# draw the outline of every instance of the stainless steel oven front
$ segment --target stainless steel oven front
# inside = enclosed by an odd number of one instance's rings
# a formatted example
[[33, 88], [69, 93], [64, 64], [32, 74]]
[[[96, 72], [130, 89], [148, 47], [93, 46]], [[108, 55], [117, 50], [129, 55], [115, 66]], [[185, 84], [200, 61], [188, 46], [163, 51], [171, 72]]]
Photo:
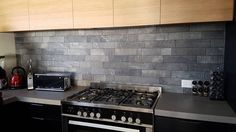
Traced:
[[74, 117], [63, 115], [63, 132], [153, 132], [153, 128], [152, 126], [138, 125], [127, 124], [116, 121], [110, 121], [91, 119], [86, 119]]

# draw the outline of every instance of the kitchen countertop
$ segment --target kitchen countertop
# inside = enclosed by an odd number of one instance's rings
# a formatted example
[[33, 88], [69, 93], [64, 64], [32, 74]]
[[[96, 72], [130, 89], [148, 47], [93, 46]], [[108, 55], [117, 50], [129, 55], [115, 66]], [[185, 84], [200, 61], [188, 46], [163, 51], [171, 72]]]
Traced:
[[39, 103], [53, 105], [61, 105], [61, 100], [82, 90], [86, 88], [87, 87], [73, 87], [73, 88], [66, 90], [68, 91], [62, 92], [46, 91], [30, 90], [30, 91], [26, 89], [12, 90], [1, 90], [1, 91], [3, 95], [3, 104], [7, 104], [16, 101], [18, 101], [32, 103]]
[[211, 100], [210, 101], [208, 97], [203, 97], [184, 94], [170, 93], [162, 93], [161, 97], [158, 102], [155, 111], [155, 115], [160, 116], [178, 118], [183, 119], [187, 119], [204, 121], [208, 121], [224, 123], [229, 123], [236, 124], [236, 114], [226, 101], [219, 101]]

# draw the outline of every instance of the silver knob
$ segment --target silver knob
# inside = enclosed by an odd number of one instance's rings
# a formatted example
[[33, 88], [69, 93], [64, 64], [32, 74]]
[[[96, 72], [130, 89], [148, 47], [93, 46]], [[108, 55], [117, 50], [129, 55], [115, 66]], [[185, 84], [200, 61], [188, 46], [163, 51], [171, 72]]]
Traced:
[[116, 120], [116, 116], [114, 115], [112, 115], [111, 118], [114, 122]]
[[96, 113], [96, 117], [99, 118], [101, 117], [101, 114], [100, 113]]
[[133, 122], [133, 118], [131, 117], [129, 117], [128, 120], [129, 123], [132, 123]]
[[87, 117], [88, 113], [87, 115], [87, 112], [83, 112], [83, 116], [86, 117]]
[[135, 122], [139, 124], [141, 123], [141, 120], [138, 118], [136, 118]]
[[83, 112], [79, 111], [77, 113], [78, 116], [81, 116], [83, 114], [81, 113]]
[[126, 117], [124, 116], [122, 116], [121, 119], [121, 121], [125, 122], [126, 121]]
[[92, 111], [90, 114], [91, 115], [89, 116], [93, 118], [95, 115]]

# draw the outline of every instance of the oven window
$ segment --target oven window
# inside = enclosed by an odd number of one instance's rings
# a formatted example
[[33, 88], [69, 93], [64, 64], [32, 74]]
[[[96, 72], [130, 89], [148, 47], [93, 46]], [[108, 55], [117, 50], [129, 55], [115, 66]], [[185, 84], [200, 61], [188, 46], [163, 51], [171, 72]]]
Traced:
[[94, 128], [82, 126], [73, 125], [69, 125], [69, 132], [117, 132], [119, 131], [109, 130], [97, 128]]

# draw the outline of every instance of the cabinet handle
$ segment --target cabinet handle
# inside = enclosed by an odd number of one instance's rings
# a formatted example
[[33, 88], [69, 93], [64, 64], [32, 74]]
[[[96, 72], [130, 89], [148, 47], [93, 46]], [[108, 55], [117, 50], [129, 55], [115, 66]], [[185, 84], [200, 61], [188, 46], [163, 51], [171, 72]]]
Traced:
[[35, 106], [42, 107], [45, 105], [41, 104], [31, 104], [31, 106]]
[[32, 117], [32, 119], [39, 120], [46, 120], [44, 118], [34, 117]]

